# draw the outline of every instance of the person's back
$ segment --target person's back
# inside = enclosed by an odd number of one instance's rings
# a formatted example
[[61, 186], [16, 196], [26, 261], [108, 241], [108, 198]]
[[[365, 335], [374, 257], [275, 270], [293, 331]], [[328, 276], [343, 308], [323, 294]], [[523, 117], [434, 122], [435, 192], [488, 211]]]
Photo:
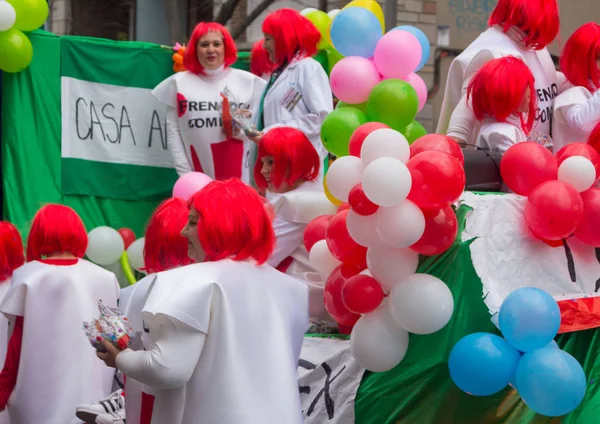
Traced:
[[77, 423], [74, 413], [75, 406], [91, 398], [100, 398], [110, 393], [114, 372], [105, 366], [96, 356], [81, 327], [84, 320], [90, 320], [98, 315], [98, 300], [110, 307], [116, 307], [119, 289], [116, 277], [111, 273], [87, 261], [80, 259], [49, 261], [32, 261], [17, 270], [13, 275], [12, 286], [0, 308], [3, 313], [10, 317], [23, 317], [21, 347], [16, 382], [8, 406], [12, 421], [24, 424], [46, 423], [51, 424]]
[[[196, 264], [159, 274], [144, 310], [144, 318], [147, 313], [165, 314], [171, 316], [186, 312], [186, 305], [197, 305], [199, 319], [189, 318], [202, 327], [206, 321], [206, 340], [195, 371], [186, 386], [177, 390], [185, 394], [185, 405], [170, 405], [181, 409], [180, 419], [173, 421], [175, 411], [155, 407], [153, 423], [168, 418], [173, 422], [190, 423], [201, 419], [204, 424], [238, 423], [251, 424], [300, 424], [302, 420], [296, 370], [304, 333], [308, 326], [308, 290], [306, 285], [266, 265], [257, 266], [251, 261], [234, 261], [228, 259], [210, 263]], [[162, 300], [169, 293], [169, 308], [165, 309]]]

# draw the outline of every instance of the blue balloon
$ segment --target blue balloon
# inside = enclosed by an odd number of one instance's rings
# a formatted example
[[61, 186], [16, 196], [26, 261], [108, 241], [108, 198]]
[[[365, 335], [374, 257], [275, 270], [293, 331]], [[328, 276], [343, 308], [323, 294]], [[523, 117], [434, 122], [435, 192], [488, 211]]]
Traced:
[[380, 22], [372, 12], [360, 7], [351, 7], [338, 13], [338, 14], [332, 22], [330, 32], [331, 39], [336, 49], [344, 56], [359, 56], [367, 58], [372, 57], [377, 43], [382, 36], [382, 30]]
[[556, 301], [546, 292], [537, 288], [525, 287], [514, 291], [508, 295], [502, 304], [499, 313], [499, 324], [501, 332], [509, 343], [519, 351], [527, 352], [544, 347], [554, 339], [560, 327], [560, 310]]
[[553, 340], [544, 347], [549, 348], [551, 348], [560, 349], [560, 348], [556, 342], [556, 341]]
[[571, 355], [559, 349], [553, 348], [541, 348], [525, 354], [517, 366], [516, 381], [519, 393], [525, 403], [538, 414], [553, 417], [565, 415], [575, 409], [583, 400], [586, 390], [586, 376], [579, 362]]
[[428, 38], [423, 31], [413, 26], [407, 25], [402, 25], [391, 30], [403, 30], [408, 32], [414, 35], [419, 41], [421, 45], [422, 49], [422, 58], [420, 64], [415, 72], [421, 69], [427, 62], [429, 58], [431, 51], [430, 43]]
[[518, 351], [511, 346], [508, 342], [499, 336], [487, 333], [475, 333], [464, 337], [456, 343], [451, 352], [448, 363], [451, 378], [460, 389], [469, 394], [479, 396], [487, 396], [498, 392], [505, 388], [513, 378], [519, 361], [521, 357]]

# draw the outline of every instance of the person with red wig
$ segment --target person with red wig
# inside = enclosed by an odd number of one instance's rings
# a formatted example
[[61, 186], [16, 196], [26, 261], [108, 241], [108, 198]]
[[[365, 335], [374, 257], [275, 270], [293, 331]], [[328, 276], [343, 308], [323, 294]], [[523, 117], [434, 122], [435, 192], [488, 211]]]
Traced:
[[573, 86], [560, 94], [557, 98], [554, 107], [553, 136], [556, 151], [568, 144], [575, 142], [585, 142], [600, 119], [600, 26], [593, 21], [584, 25], [574, 32], [565, 45], [560, 58], [560, 67], [566, 78]]
[[12, 328], [6, 360], [0, 376], [0, 409], [7, 409], [12, 423], [32, 424], [39, 423], [79, 423], [73, 412], [78, 405], [87, 400], [107, 396], [111, 391], [114, 373], [98, 360], [82, 329], [82, 322], [98, 316], [98, 304], [100, 300], [108, 307], [116, 308], [120, 287], [114, 274], [92, 263], [82, 259], [87, 249], [87, 233], [81, 219], [73, 209], [62, 205], [50, 204], [41, 208], [34, 217], [27, 241], [27, 263], [13, 273], [11, 287], [0, 306], [0, 310], [10, 321]]
[[510, 56], [489, 61], [478, 71], [469, 83], [467, 93], [469, 103], [476, 118], [481, 124], [476, 140], [477, 147], [490, 151], [503, 153], [514, 144], [526, 141], [533, 125], [537, 108], [534, 77], [525, 63], [519, 58]]
[[489, 19], [489, 28], [474, 41], [452, 62], [449, 72], [439, 121], [436, 132], [446, 134], [462, 144], [474, 145], [476, 141], [475, 137], [479, 132], [479, 123], [467, 101], [467, 88], [474, 74], [487, 62], [505, 56], [514, 56], [523, 60], [529, 68], [535, 79], [535, 90], [538, 106], [535, 116], [534, 130], [542, 135], [551, 136], [551, 124], [554, 100], [560, 91], [567, 88], [564, 76], [557, 72], [550, 54], [546, 48], [555, 38], [559, 31], [559, 13], [557, 0], [499, 0]]
[[[264, 37], [264, 48], [269, 56], [269, 64], [272, 71], [271, 77], [262, 97], [258, 111], [255, 115], [258, 129], [264, 134], [274, 128], [283, 126], [295, 128], [303, 132], [309, 139], [317, 151], [323, 164], [327, 154], [320, 137], [321, 126], [325, 118], [333, 109], [333, 98], [327, 74], [319, 63], [311, 57], [317, 52], [317, 46], [321, 37], [320, 33], [312, 23], [298, 12], [291, 9], [280, 9], [269, 14], [265, 19], [262, 26]], [[253, 139], [258, 142], [262, 134]]]
[[[146, 228], [144, 250], [144, 260], [145, 270], [149, 275], [138, 282], [121, 290], [121, 297], [119, 303], [119, 308], [126, 316], [138, 335], [136, 349], [144, 349], [140, 342], [144, 337], [144, 329], [142, 321], [142, 310], [151, 284], [154, 280], [154, 274], [187, 265], [194, 262], [188, 255], [188, 240], [180, 234], [186, 224], [189, 211], [187, 202], [178, 198], [169, 198], [161, 203], [154, 211]], [[122, 390], [116, 391], [109, 397], [95, 403], [82, 405], [77, 408], [77, 416], [89, 423], [108, 423], [121, 422], [126, 417], [131, 423], [150, 424], [153, 400], [152, 396], [143, 392], [142, 384], [132, 378], [126, 378], [126, 402], [123, 402]]]
[[257, 107], [265, 84], [264, 80], [248, 72], [230, 67], [237, 59], [237, 51], [234, 41], [225, 27], [215, 22], [201, 22], [194, 29], [184, 55], [184, 63], [185, 71], [177, 73], [160, 83], [153, 91], [153, 95], [167, 106], [167, 136], [168, 146], [173, 158], [175, 168], [180, 176], [186, 173], [195, 171], [204, 173], [214, 179], [225, 179], [236, 177], [250, 183], [252, 161], [255, 154], [255, 145], [240, 131], [236, 130], [231, 117], [231, 112], [237, 108], [250, 109]]
[[304, 333], [308, 326], [308, 292], [305, 285], [293, 278], [279, 272], [266, 264], [276, 242], [272, 223], [262, 198], [256, 191], [238, 179], [211, 182], [193, 197], [187, 224], [182, 233], [188, 240], [188, 254], [198, 263], [156, 274], [142, 314], [150, 342], [147, 351], [119, 350], [106, 341], [107, 353], [97, 353], [109, 365], [116, 366], [126, 375], [152, 387], [155, 395], [152, 423], [183, 424], [201, 422], [205, 424], [302, 424], [302, 417], [296, 370]]
[[271, 73], [270, 69], [269, 60], [269, 56], [263, 45], [264, 40], [261, 39], [253, 44], [251, 51], [250, 71], [254, 74], [268, 81]]

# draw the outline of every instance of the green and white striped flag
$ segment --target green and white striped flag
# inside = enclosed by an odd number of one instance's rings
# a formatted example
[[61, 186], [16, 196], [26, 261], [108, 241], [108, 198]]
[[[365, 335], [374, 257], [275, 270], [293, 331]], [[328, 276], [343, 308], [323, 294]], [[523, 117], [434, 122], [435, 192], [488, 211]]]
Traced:
[[63, 37], [61, 41], [61, 119], [62, 193], [121, 199], [144, 199], [163, 198], [169, 195], [177, 178], [167, 146], [166, 131], [166, 108], [152, 96], [151, 91], [159, 83], [172, 74], [172, 51], [153, 44], [132, 42], [126, 43], [81, 37]]

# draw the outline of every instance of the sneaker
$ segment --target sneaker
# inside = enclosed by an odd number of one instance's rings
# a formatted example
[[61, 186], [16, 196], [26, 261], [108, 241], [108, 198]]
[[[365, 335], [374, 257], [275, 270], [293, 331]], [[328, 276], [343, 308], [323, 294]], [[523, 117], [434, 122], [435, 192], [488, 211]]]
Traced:
[[[97, 423], [96, 418], [102, 414], [111, 414], [123, 411], [123, 419], [124, 417], [124, 403], [123, 390], [119, 389], [103, 399], [94, 403], [81, 405], [76, 408], [76, 416], [86, 423], [93, 424]], [[114, 420], [109, 422], [119, 422]]]
[[125, 411], [126, 410], [122, 409], [116, 412], [100, 414], [95, 418], [95, 424], [126, 424], [126, 416]]

